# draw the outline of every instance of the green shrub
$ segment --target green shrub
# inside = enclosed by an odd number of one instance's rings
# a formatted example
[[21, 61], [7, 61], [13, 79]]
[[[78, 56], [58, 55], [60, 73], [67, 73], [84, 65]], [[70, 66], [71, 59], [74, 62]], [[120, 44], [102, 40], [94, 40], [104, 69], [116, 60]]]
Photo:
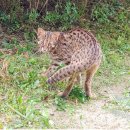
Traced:
[[78, 22], [80, 14], [79, 15], [79, 11], [75, 4], [69, 1], [67, 1], [63, 10], [60, 11], [60, 10], [56, 8], [55, 11], [48, 11], [45, 17], [44, 18], [45, 23], [49, 23], [50, 26], [55, 26], [59, 25], [57, 26], [62, 27], [62, 29], [67, 29], [71, 27], [71, 26], [77, 22]]
[[8, 29], [9, 27], [11, 31], [14, 31], [20, 28], [20, 20], [19, 22], [15, 15], [12, 17], [10, 16], [12, 15], [8, 15], [3, 12], [0, 12], [0, 20], [3, 24], [4, 25], [8, 27]]
[[[120, 13], [119, 13], [122, 7], [122, 3], [117, 0], [111, 0], [109, 1], [104, 1], [100, 2], [94, 6], [91, 17], [92, 19], [92, 20], [96, 21], [101, 24], [110, 23], [110, 21], [116, 20], [115, 19], [116, 15], [118, 17]], [[119, 17], [122, 19], [124, 18], [123, 14]]]

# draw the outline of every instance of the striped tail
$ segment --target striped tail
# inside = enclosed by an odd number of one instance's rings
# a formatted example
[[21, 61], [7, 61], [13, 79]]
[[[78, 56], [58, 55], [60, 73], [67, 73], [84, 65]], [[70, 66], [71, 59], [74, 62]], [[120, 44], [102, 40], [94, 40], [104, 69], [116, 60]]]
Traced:
[[62, 68], [55, 73], [48, 79], [47, 83], [52, 84], [57, 82], [58, 81], [63, 80], [63, 79], [68, 77], [74, 73], [82, 72], [83, 71], [89, 69], [94, 62], [93, 60], [88, 60], [87, 62], [83, 61], [84, 62], [80, 62], [76, 64], [71, 64]]

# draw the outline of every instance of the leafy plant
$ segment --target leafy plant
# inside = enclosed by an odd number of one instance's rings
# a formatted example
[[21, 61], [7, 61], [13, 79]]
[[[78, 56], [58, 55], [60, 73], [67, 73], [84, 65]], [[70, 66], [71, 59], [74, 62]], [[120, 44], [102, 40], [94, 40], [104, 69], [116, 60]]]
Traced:
[[65, 6], [64, 9], [65, 10], [60, 11], [62, 10], [58, 10], [56, 7], [56, 10], [51, 12], [47, 12], [46, 17], [45, 15], [44, 20], [46, 23], [49, 22], [49, 24], [53, 26], [57, 26], [58, 24], [58, 27], [62, 27], [62, 29], [66, 29], [71, 27], [73, 23], [74, 25], [79, 19], [80, 15], [78, 9], [75, 5], [76, 4], [69, 2], [71, 1], [67, 1]]
[[67, 107], [66, 101], [63, 99], [59, 97], [55, 97], [55, 103], [57, 107], [58, 110], [62, 110], [62, 111], [66, 109]]
[[[106, 24], [104, 23], [108, 24], [111, 20], [115, 20], [115, 16], [116, 17], [118, 13], [121, 8], [121, 6], [122, 6], [120, 2], [116, 0], [112, 0], [110, 1], [100, 2], [94, 6], [94, 8], [92, 12], [91, 19], [95, 21], [96, 21], [101, 24]], [[120, 15], [121, 20], [124, 16], [122, 15]]]
[[85, 102], [87, 98], [84, 92], [83, 93], [83, 89], [82, 89], [77, 86], [75, 86], [72, 90], [70, 94], [70, 97], [73, 99], [77, 99], [79, 102], [84, 103]]
[[14, 31], [20, 28], [20, 20], [19, 22], [15, 15], [11, 16], [10, 14], [8, 15], [1, 11], [0, 12], [0, 20], [2, 23], [10, 28], [10, 31]]
[[110, 22], [109, 17], [114, 15], [115, 14], [115, 10], [110, 6], [112, 5], [106, 4], [102, 4], [104, 5], [100, 5], [96, 6], [92, 14], [92, 19], [95, 20], [96, 20], [100, 23], [106, 23]]
[[28, 20], [30, 24], [36, 23], [37, 19], [39, 15], [37, 11], [38, 10], [32, 9], [28, 14]]

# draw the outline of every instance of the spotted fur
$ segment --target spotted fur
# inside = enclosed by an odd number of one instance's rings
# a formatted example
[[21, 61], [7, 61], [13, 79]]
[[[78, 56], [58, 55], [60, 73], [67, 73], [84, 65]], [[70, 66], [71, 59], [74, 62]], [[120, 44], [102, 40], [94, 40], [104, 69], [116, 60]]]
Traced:
[[[64, 97], [68, 96], [71, 90], [74, 83], [75, 78], [79, 75], [79, 73], [85, 72], [86, 77], [84, 86], [85, 88], [86, 95], [91, 97], [92, 96], [91, 91], [91, 83], [92, 79], [100, 64], [102, 55], [100, 45], [93, 34], [83, 29], [77, 29], [71, 30], [67, 32], [54, 32], [46, 31], [41, 28], [38, 28], [37, 35], [38, 39], [39, 51], [43, 52], [48, 52], [50, 55], [52, 59], [52, 63], [48, 70], [43, 75], [48, 77], [48, 81], [46, 81], [50, 84], [53, 84], [68, 77], [70, 77], [68, 85], [64, 92], [63, 92], [61, 96]], [[57, 69], [61, 62], [63, 62], [66, 66], [58, 70]]]

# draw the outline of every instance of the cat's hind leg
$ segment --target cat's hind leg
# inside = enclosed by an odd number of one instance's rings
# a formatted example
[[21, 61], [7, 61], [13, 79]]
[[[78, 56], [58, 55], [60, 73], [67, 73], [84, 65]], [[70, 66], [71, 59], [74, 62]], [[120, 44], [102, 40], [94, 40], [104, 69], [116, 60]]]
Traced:
[[90, 69], [86, 71], [86, 76], [85, 87], [84, 85], [85, 89], [86, 96], [91, 97], [93, 97], [91, 90], [92, 81], [93, 77], [95, 74], [99, 66], [100, 65], [94, 64]]
[[69, 78], [67, 87], [66, 88], [63, 93], [60, 93], [59, 96], [63, 97], [61, 98], [66, 98], [70, 93], [72, 89], [75, 82], [74, 83], [76, 76], [77, 78], [77, 73], [75, 73]]

